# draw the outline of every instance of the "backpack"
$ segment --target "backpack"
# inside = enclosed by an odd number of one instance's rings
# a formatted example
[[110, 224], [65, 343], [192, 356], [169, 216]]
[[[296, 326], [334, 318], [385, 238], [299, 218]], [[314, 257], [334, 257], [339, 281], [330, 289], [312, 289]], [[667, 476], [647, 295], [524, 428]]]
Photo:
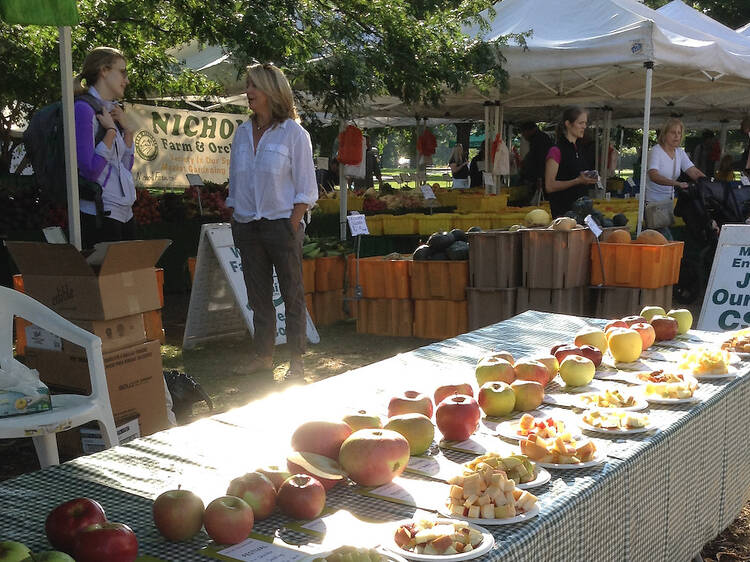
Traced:
[[[67, 197], [63, 125], [62, 102], [57, 101], [34, 112], [23, 135], [26, 152], [33, 168], [37, 184], [53, 203], [67, 204]], [[79, 175], [79, 199], [96, 201], [98, 210], [101, 199], [101, 186]], [[74, 99], [87, 101], [97, 114], [102, 114], [103, 106], [100, 100], [90, 94], [81, 94]], [[103, 127], [99, 126], [95, 135], [95, 145], [101, 141], [106, 133]]]

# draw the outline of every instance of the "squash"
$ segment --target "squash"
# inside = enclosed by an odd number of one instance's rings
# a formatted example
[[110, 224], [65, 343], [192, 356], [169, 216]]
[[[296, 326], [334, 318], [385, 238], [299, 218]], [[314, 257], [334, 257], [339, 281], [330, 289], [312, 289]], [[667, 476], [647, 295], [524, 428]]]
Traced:
[[570, 231], [577, 227], [577, 223], [575, 219], [568, 217], [559, 217], [554, 220], [549, 228], [553, 230], [562, 231]]
[[668, 243], [668, 241], [662, 234], [655, 230], [647, 229], [642, 231], [640, 235], [632, 242], [637, 244], [660, 245], [664, 245]]
[[602, 242], [609, 243], [619, 243], [617, 244], [631, 243], [631, 238], [630, 233], [626, 230], [619, 229], [617, 230], [609, 231], [605, 233]]

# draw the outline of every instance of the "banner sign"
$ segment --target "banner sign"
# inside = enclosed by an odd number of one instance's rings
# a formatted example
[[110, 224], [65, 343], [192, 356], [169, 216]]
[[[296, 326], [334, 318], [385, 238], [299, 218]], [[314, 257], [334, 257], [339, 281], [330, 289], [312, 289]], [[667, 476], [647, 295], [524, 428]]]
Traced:
[[137, 104], [126, 104], [126, 110], [134, 124], [134, 135], [135, 155], [133, 169], [133, 176], [137, 187], [190, 187], [186, 174], [198, 174], [205, 181], [223, 183], [228, 180], [231, 144], [237, 127], [248, 119], [248, 115], [182, 110]]

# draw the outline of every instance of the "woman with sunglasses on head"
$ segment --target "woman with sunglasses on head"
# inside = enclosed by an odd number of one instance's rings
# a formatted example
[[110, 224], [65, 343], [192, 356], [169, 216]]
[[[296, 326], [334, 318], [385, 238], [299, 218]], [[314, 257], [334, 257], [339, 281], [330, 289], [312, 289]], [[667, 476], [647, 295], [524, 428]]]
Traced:
[[132, 171], [134, 154], [132, 125], [117, 100], [122, 99], [128, 83], [126, 59], [120, 51], [109, 47], [99, 47], [92, 50], [85, 58], [81, 72], [76, 78], [75, 91], [77, 98], [74, 105], [75, 117], [77, 160], [78, 165], [82, 240], [83, 247], [88, 248], [99, 242], [128, 240], [135, 239], [136, 229], [132, 208], [136, 194]]
[[275, 268], [285, 308], [286, 338], [290, 353], [290, 364], [287, 376], [299, 377], [304, 374], [303, 357], [306, 341], [306, 308], [302, 278], [302, 245], [304, 237], [304, 214], [317, 200], [318, 192], [309, 133], [296, 121], [297, 116], [291, 87], [281, 70], [270, 64], [257, 64], [248, 67], [246, 80], [248, 105], [253, 112], [252, 118], [237, 129], [231, 148], [229, 195], [225, 204], [232, 209], [232, 235], [241, 257], [249, 307], [253, 310], [254, 338], [254, 356], [242, 372], [247, 373], [272, 369], [276, 329], [276, 315], [273, 300], [273, 272]]
[[550, 148], [546, 156], [545, 169], [545, 181], [544, 188], [550, 204], [552, 217], [556, 218], [564, 215], [568, 211], [572, 209], [573, 204], [579, 197], [587, 195], [590, 188], [598, 182], [597, 176], [591, 173], [585, 174], [594, 167], [582, 144], [587, 125], [587, 112], [579, 106], [570, 106], [564, 110], [556, 128], [556, 144]]

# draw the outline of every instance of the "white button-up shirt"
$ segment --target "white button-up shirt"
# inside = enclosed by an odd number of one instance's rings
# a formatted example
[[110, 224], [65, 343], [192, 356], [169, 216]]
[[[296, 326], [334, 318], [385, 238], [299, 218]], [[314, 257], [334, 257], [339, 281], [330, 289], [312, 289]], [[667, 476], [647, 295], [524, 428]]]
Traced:
[[258, 142], [257, 152], [253, 150], [252, 120], [248, 121], [239, 126], [234, 137], [231, 150], [229, 194], [225, 205], [234, 208], [233, 218], [238, 222], [248, 222], [264, 218], [270, 220], [290, 218], [294, 205], [302, 202], [310, 207], [316, 203], [318, 196], [310, 136], [306, 130], [293, 120], [287, 120], [266, 131]]

